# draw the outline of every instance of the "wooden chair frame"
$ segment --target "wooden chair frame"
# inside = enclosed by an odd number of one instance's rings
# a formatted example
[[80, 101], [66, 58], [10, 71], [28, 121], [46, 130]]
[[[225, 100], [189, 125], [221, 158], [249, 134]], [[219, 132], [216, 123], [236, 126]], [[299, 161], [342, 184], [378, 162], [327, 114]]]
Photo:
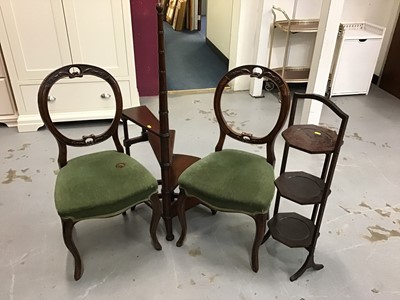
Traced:
[[[121, 92], [118, 83], [110, 73], [98, 67], [84, 64], [72, 64], [60, 68], [52, 72], [43, 81], [38, 92], [38, 103], [39, 111], [45, 125], [57, 140], [59, 152], [58, 159], [58, 164], [60, 169], [67, 165], [67, 146], [78, 147], [82, 147], [94, 145], [102, 142], [111, 137], [118, 152], [123, 153], [123, 148], [118, 136], [118, 129], [122, 113], [122, 109], [123, 105]], [[56, 127], [51, 118], [48, 105], [49, 94], [53, 85], [63, 78], [80, 78], [89, 75], [94, 76], [105, 80], [109, 84], [114, 94], [115, 102], [115, 114], [109, 127], [102, 133], [97, 135], [91, 134], [78, 139], [72, 139], [62, 134]], [[69, 218], [61, 218], [64, 243], [74, 257], [75, 263], [74, 279], [79, 281], [83, 272], [82, 261], [80, 255], [72, 237], [73, 228], [76, 223], [80, 221]], [[150, 197], [149, 201], [153, 211], [150, 227], [150, 233], [154, 248], [161, 251], [161, 246], [157, 238], [156, 232], [159, 220], [161, 216], [161, 205], [156, 193]], [[115, 212], [116, 215], [124, 212]]]
[[[222, 151], [226, 135], [238, 141], [250, 144], [266, 144], [266, 161], [273, 167], [276, 161], [274, 150], [275, 139], [285, 123], [289, 112], [290, 104], [290, 96], [289, 89], [285, 81], [276, 73], [268, 68], [256, 65], [244, 65], [231, 70], [225, 74], [218, 84], [214, 97], [214, 109], [218, 123], [220, 127], [220, 134], [219, 139], [215, 148], [215, 152]], [[224, 89], [231, 81], [238, 77], [246, 74], [252, 78], [267, 80], [274, 83], [278, 90], [281, 98], [281, 107], [277, 122], [269, 133], [262, 137], [255, 137], [251, 134], [244, 132], [238, 133], [230, 128], [224, 118], [221, 107], [221, 100]], [[253, 271], [257, 272], [259, 268], [258, 253], [266, 231], [266, 222], [269, 218], [269, 212], [261, 214], [247, 214], [254, 219], [256, 227], [256, 231], [252, 249], [251, 266]], [[189, 198], [184, 189], [180, 188], [179, 196], [177, 201], [178, 211], [178, 216], [182, 229], [180, 237], [176, 244], [179, 248], [182, 245], [187, 233], [187, 225], [185, 211], [185, 201]], [[212, 207], [205, 201], [198, 199], [203, 204], [211, 208], [214, 213], [217, 210], [223, 210]]]

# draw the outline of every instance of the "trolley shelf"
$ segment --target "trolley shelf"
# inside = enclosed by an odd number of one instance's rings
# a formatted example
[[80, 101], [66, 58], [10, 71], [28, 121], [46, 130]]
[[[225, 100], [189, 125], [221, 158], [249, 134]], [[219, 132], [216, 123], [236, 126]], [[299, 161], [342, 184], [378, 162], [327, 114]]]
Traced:
[[287, 67], [283, 68], [282, 67], [278, 68], [273, 68], [273, 70], [279, 74], [287, 83], [304, 83], [308, 82], [309, 75], [310, 69], [309, 67]]
[[319, 21], [318, 19], [311, 19], [303, 20], [297, 19], [294, 19], [290, 20], [280, 20], [275, 22], [275, 26], [286, 32], [296, 33], [299, 32], [316, 32], [318, 31]]

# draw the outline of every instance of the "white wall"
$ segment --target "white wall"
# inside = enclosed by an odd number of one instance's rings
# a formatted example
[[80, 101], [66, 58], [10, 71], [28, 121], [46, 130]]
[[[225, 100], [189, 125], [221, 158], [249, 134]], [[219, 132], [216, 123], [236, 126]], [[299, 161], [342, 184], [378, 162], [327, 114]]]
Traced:
[[[259, 31], [257, 27], [260, 21], [260, 16], [258, 16], [261, 12], [263, 0], [214, 0], [208, 1], [207, 18], [207, 37], [229, 60], [229, 69], [242, 65], [255, 63], [257, 53], [258, 35]], [[241, 78], [232, 82], [231, 87], [235, 90], [249, 89], [249, 78]]]
[[232, 47], [231, 52], [230, 69], [241, 65], [254, 63], [255, 54], [256, 36], [257, 28], [259, 20], [255, 12], [259, 9], [260, 0], [233, 0], [233, 10], [232, 27], [231, 44]]
[[202, 0], [201, 7], [201, 14], [202, 16], [206, 16], [207, 12], [207, 0]]
[[[322, 4], [322, 0], [276, 0], [272, 2], [274, 5], [283, 9], [287, 13], [289, 17], [293, 18], [302, 19], [318, 19], [320, 14]], [[282, 15], [279, 19], [285, 19]]]
[[[229, 70], [241, 65], [255, 64], [257, 60], [258, 45], [260, 38], [260, 32], [258, 27], [261, 21], [261, 16], [263, 12], [263, 2], [268, 2], [265, 0], [233, 0], [232, 24], [231, 45], [230, 51]], [[249, 84], [250, 82], [249, 78], [244, 76], [235, 80], [230, 86], [235, 90], [244, 90], [249, 89]]]
[[233, 0], [212, 0], [207, 2], [207, 21], [206, 36], [229, 60], [230, 44], [231, 36], [232, 18], [232, 14]]

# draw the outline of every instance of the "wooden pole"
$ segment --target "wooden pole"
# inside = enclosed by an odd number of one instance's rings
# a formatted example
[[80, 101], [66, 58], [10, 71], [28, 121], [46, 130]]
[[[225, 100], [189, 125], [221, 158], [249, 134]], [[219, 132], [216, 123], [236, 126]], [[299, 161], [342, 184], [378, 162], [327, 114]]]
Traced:
[[161, 191], [163, 210], [163, 217], [166, 228], [166, 238], [169, 242], [174, 239], [172, 232], [172, 225], [171, 208], [172, 196], [170, 184], [170, 171], [171, 161], [169, 142], [170, 135], [169, 130], [168, 105], [167, 91], [166, 72], [165, 57], [164, 42], [163, 19], [163, 5], [158, 1], [156, 8], [157, 8], [158, 36], [158, 52], [159, 74], [159, 110], [160, 132], [161, 160], [160, 164], [161, 166]]

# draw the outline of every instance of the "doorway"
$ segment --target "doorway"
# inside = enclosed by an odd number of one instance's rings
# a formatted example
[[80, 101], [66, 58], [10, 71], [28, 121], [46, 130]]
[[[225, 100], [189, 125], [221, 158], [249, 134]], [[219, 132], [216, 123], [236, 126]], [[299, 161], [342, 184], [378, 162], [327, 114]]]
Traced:
[[[164, 30], [167, 77], [168, 91], [184, 90], [207, 89], [216, 87], [220, 78], [228, 71], [228, 61], [218, 54], [207, 39], [207, 0], [196, 0], [191, 2], [196, 4], [199, 14], [199, 22], [194, 30], [190, 30], [188, 25], [184, 25], [182, 30], [175, 30], [171, 23], [164, 20]], [[186, 3], [186, 8], [190, 7]]]
[[400, 99], [400, 87], [399, 83], [400, 73], [400, 65], [398, 57], [400, 52], [400, 17], [399, 15], [397, 22], [394, 32], [389, 50], [380, 80], [379, 87], [396, 97]]

